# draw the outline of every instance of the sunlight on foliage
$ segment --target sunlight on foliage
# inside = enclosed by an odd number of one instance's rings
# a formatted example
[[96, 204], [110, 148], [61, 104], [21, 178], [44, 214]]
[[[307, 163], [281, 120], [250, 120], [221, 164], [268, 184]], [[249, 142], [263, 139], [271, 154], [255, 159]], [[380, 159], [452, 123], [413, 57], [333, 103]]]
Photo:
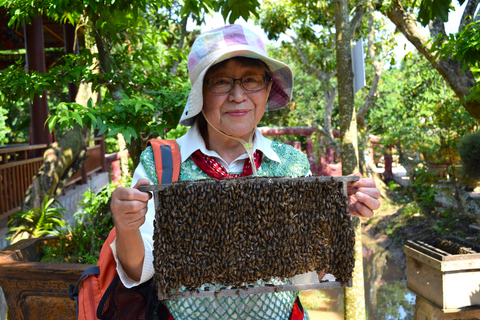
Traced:
[[27, 212], [16, 212], [12, 214], [12, 216], [7, 225], [9, 228], [7, 240], [15, 241], [16, 237], [20, 236], [24, 233], [28, 235], [29, 238], [34, 237], [41, 237], [51, 235], [59, 235], [62, 228], [66, 226], [66, 224], [63, 219], [63, 214], [67, 211], [55, 199], [47, 195], [43, 201], [41, 207], [33, 208]]

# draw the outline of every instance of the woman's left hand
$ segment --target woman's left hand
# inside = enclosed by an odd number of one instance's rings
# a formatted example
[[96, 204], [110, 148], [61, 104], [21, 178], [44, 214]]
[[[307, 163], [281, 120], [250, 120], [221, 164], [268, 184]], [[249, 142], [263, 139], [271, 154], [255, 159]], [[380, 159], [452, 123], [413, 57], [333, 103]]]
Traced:
[[373, 217], [373, 211], [378, 209], [380, 207], [380, 203], [378, 199], [380, 196], [380, 191], [376, 188], [375, 181], [370, 178], [362, 178], [360, 173], [353, 174], [361, 179], [355, 182], [349, 182], [347, 186], [347, 191], [349, 202], [349, 210], [350, 214], [354, 216], [365, 217]]

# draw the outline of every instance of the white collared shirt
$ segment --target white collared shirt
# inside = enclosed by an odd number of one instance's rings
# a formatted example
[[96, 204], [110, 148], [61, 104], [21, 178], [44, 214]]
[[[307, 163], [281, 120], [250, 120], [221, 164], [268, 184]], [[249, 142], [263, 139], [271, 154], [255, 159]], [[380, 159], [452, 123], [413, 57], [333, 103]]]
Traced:
[[[204, 154], [208, 156], [213, 157], [225, 168], [228, 173], [239, 173], [243, 171], [244, 162], [248, 157], [246, 152], [237, 158], [229, 164], [221, 158], [221, 156], [215, 151], [207, 149], [203, 138], [200, 133], [197, 123], [195, 123], [185, 135], [176, 140], [180, 148], [181, 159], [182, 163], [188, 159], [195, 151], [199, 150]], [[263, 136], [258, 129], [255, 129], [255, 136], [253, 140], [253, 147], [254, 151], [258, 150], [262, 151], [263, 155], [274, 161], [281, 163], [279, 156], [274, 151], [271, 147], [272, 141]]]

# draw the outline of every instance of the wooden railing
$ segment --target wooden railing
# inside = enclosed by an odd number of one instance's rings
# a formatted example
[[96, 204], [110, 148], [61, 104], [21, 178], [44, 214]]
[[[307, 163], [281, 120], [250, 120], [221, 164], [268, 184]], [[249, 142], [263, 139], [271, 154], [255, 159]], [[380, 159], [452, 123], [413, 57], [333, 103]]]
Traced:
[[[23, 200], [26, 191], [30, 185], [36, 172], [43, 165], [43, 154], [47, 147], [46, 143], [41, 145], [31, 145], [9, 148], [0, 148], [0, 220], [8, 218], [13, 213], [18, 211]], [[103, 137], [98, 137], [93, 139], [95, 144], [87, 148], [87, 159], [81, 170], [78, 171], [69, 181], [66, 185], [71, 185], [77, 183], [88, 183], [88, 176], [99, 171], [107, 171], [105, 159], [105, 149]]]
[[43, 153], [47, 147], [46, 143], [41, 145], [30, 145], [18, 147], [0, 149], [0, 220], [19, 210], [20, 205], [23, 200], [24, 195], [30, 184], [37, 170], [41, 167], [43, 160]]

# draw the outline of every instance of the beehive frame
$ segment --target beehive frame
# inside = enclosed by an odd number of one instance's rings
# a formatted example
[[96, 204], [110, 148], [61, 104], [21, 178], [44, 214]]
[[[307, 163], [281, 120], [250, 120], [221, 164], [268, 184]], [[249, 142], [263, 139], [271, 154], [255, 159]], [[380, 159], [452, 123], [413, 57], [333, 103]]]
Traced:
[[[142, 186], [140, 190], [153, 192], [156, 211], [154, 242], [154, 253], [155, 279], [157, 283], [159, 299], [174, 299], [200, 297], [215, 297], [315, 289], [323, 289], [351, 285], [351, 274], [353, 270], [354, 234], [348, 213], [347, 182], [359, 180], [357, 176], [325, 177], [312, 177], [297, 178], [267, 177], [179, 182], [161, 185]], [[337, 277], [337, 281], [304, 284], [266, 285], [259, 287], [248, 287], [245, 283], [276, 276], [287, 277], [314, 270], [325, 270]], [[224, 285], [223, 290], [198, 290], [201, 284], [214, 282]], [[188, 290], [179, 294], [178, 290], [181, 284]], [[273, 257], [281, 264], [272, 263]], [[292, 250], [296, 251], [292, 259]]]

